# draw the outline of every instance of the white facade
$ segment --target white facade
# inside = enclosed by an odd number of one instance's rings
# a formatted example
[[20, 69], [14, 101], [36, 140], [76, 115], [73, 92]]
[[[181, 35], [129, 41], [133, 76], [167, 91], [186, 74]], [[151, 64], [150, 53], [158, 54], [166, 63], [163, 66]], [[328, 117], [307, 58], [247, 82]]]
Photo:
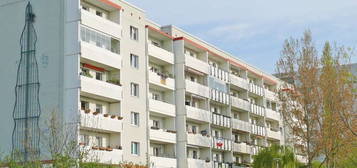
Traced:
[[[148, 165], [154, 167], [205, 168], [243, 166], [252, 161], [252, 156], [260, 149], [274, 143], [284, 144], [281, 117], [277, 109], [277, 99], [275, 91], [280, 81], [272, 76], [262, 72], [205, 42], [173, 26], [160, 26], [146, 19], [145, 12], [123, 1], [107, 0], [71, 0], [53, 1], [39, 0], [33, 2], [34, 11], [37, 16], [35, 26], [38, 32], [37, 60], [39, 61], [41, 90], [40, 95], [45, 120], [51, 110], [55, 110], [60, 113], [64, 123], [77, 123], [78, 144], [91, 150], [90, 155], [102, 163], [115, 164], [125, 161]], [[18, 42], [24, 20], [23, 13], [10, 11], [23, 11], [26, 3], [13, 0], [0, 1], [0, 19], [13, 21], [1, 25], [0, 37], [5, 37], [7, 42], [0, 46], [5, 61], [0, 62], [1, 66], [0, 76], [6, 76], [8, 80], [2, 82], [1, 90], [4, 96], [0, 104], [5, 112], [0, 130], [7, 138], [0, 138], [1, 150], [10, 151], [13, 122], [11, 114], [13, 106], [16, 71], [19, 47]]]

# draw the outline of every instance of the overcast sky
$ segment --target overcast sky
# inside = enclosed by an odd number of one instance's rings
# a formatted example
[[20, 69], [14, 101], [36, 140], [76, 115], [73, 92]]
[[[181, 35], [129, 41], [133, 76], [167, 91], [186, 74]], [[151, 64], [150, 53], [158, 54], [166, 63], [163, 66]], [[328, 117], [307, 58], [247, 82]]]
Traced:
[[333, 41], [338, 44], [353, 47], [357, 47], [357, 0], [269, 0], [177, 0], [126, 0], [129, 2], [141, 8], [146, 11], [148, 18], [162, 25], [173, 24], [198, 37], [216, 46], [257, 67], [270, 73], [275, 72], [275, 63], [280, 56], [280, 52], [284, 39], [291, 37], [300, 38], [305, 29], [309, 29], [312, 31], [314, 40], [317, 45], [322, 46], [325, 40]]

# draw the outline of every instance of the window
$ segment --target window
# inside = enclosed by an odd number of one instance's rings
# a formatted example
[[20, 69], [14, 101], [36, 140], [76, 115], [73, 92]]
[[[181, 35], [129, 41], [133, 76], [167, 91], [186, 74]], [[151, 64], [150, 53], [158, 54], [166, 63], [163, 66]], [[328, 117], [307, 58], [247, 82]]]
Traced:
[[160, 124], [159, 126], [159, 121], [155, 120], [153, 120], [153, 127], [158, 128], [159, 128]]
[[89, 109], [89, 103], [85, 101], [81, 101], [81, 110], [85, 110]]
[[103, 13], [99, 11], [96, 11], [96, 15], [102, 17], [103, 15]]
[[103, 80], [103, 73], [101, 72], [96, 72], [96, 79], [99, 80]]
[[102, 137], [98, 136], [96, 136], [96, 146], [100, 147], [104, 147], [101, 145], [103, 145], [102, 141]]
[[193, 153], [193, 159], [197, 159], [198, 158], [197, 151], [194, 150]]
[[139, 113], [135, 112], [131, 112], [131, 124], [137, 126], [139, 126]]
[[96, 104], [96, 110], [95, 111], [99, 113], [103, 113], [103, 105], [99, 104]]
[[139, 97], [139, 85], [135, 83], [131, 83], [131, 95], [134, 96]]
[[139, 59], [137, 55], [131, 54], [130, 55], [130, 61], [131, 67], [137, 68], [138, 70], [139, 66]]
[[134, 40], [138, 41], [139, 37], [138, 39], [138, 28], [134, 27], [135, 26], [130, 26], [130, 37], [133, 41]]
[[139, 147], [140, 147], [138, 142], [132, 142], [131, 145], [131, 154], [135, 155], [139, 155]]
[[115, 48], [120, 48], [120, 43], [116, 40], [115, 40], [110, 37], [95, 31], [86, 27], [83, 26], [82, 25], [80, 35], [81, 33], [81, 40], [86, 42], [97, 46], [105, 49], [111, 51], [113, 47], [112, 45], [112, 41], [114, 46], [115, 45], [116, 44]]
[[160, 148], [158, 147], [153, 147], [153, 155], [155, 156], [159, 156], [160, 154]]

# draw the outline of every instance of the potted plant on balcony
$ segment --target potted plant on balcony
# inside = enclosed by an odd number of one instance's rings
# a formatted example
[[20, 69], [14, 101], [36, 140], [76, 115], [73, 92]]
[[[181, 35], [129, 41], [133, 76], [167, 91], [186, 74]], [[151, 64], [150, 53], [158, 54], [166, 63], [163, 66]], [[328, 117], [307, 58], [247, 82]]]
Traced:
[[151, 129], [158, 130], [159, 130], [159, 128], [154, 126], [151, 126]]
[[109, 116], [109, 114], [105, 114], [102, 116], [107, 117]]
[[99, 150], [106, 150], [106, 148], [104, 147], [99, 147]]
[[81, 146], [85, 146], [87, 144], [83, 142], [80, 142], [79, 145]]
[[93, 112], [93, 115], [98, 115], [99, 113], [100, 112], [97, 111]]
[[124, 118], [121, 116], [116, 117], [119, 119], [117, 120], [122, 120]]
[[116, 146], [116, 149], [122, 150], [122, 146]]
[[96, 146], [92, 146], [93, 151], [94, 150], [98, 150], [100, 148]]
[[90, 109], [86, 109], [83, 111], [87, 114], [90, 113]]
[[111, 115], [112, 120], [113, 119], [116, 118], [116, 115]]
[[172, 133], [176, 133], [176, 131], [172, 130], [166, 130], [166, 132]]
[[111, 79], [106, 81], [109, 83], [114, 84], [120, 86], [121, 86], [120, 81], [121, 80], [115, 79]]
[[106, 151], [113, 151], [113, 150], [109, 145], [106, 149]]
[[209, 163], [207, 162], [210, 162], [210, 158], [207, 157], [205, 161], [205, 162]]

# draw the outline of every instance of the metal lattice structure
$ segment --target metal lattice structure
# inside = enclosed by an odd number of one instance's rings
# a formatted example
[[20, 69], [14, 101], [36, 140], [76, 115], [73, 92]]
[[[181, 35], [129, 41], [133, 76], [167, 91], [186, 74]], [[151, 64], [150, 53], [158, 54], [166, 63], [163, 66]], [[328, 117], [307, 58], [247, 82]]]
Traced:
[[36, 59], [36, 46], [37, 36], [33, 25], [35, 16], [32, 10], [32, 7], [29, 1], [26, 7], [25, 24], [21, 37], [20, 43], [21, 45], [21, 58], [18, 66], [17, 75], [17, 80], [15, 90], [16, 100], [13, 113], [13, 117], [15, 124], [12, 136], [12, 155], [23, 161], [27, 161], [39, 158], [40, 154], [39, 144], [40, 140], [39, 120], [41, 112], [39, 98], [39, 88], [40, 88], [38, 67]]

